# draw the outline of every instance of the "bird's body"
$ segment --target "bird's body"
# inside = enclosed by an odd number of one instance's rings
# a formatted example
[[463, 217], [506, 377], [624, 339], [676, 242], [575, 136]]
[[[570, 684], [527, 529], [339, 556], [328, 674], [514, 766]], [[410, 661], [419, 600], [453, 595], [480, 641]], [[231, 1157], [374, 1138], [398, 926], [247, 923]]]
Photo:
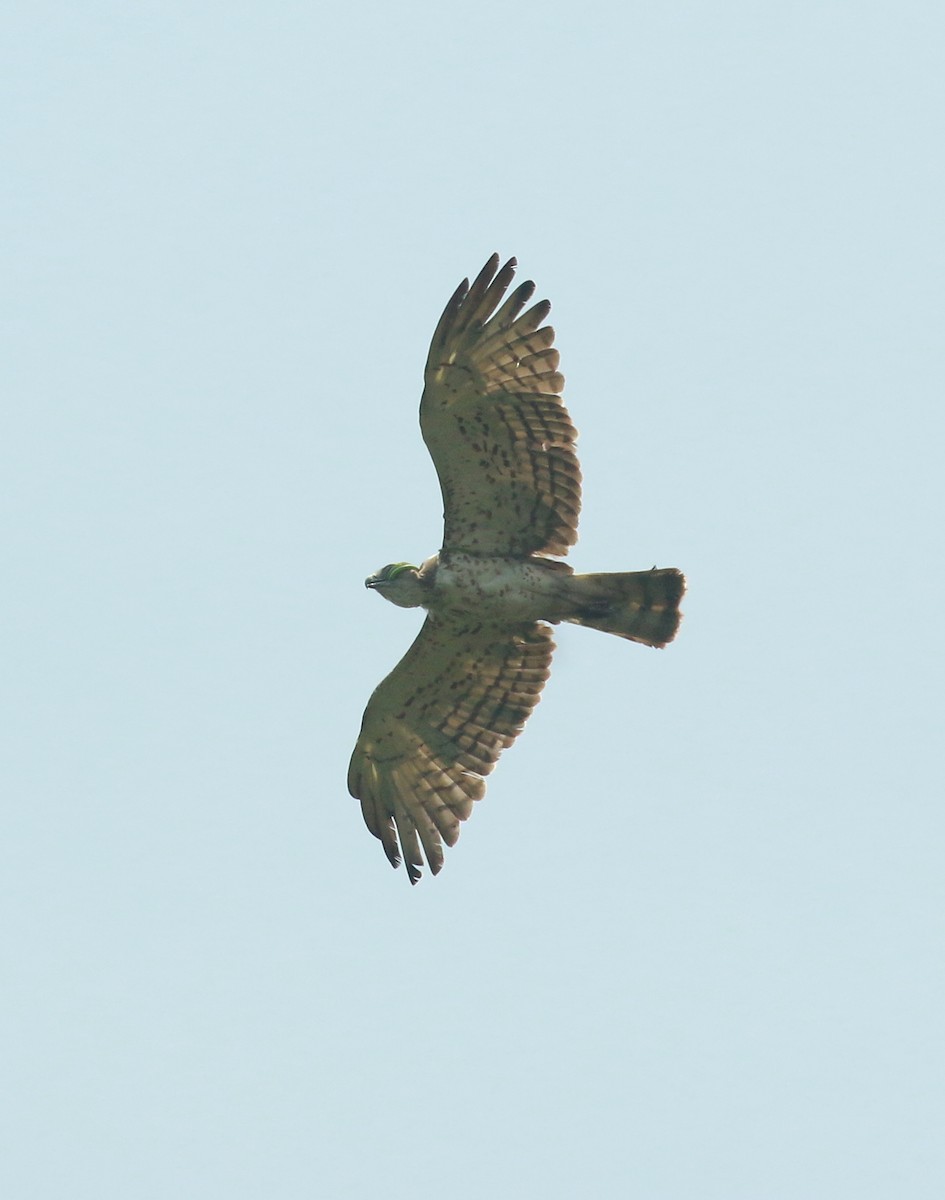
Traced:
[[479, 556], [457, 551], [444, 551], [422, 565], [420, 577], [429, 583], [422, 601], [423, 607], [444, 619], [455, 618], [505, 622], [510, 621], [561, 620], [552, 615], [560, 607], [562, 600], [562, 576], [570, 576], [570, 570], [563, 564], [534, 556], [526, 560], [495, 556]]
[[675, 636], [685, 580], [675, 568], [637, 572], [579, 575], [559, 559], [576, 540], [581, 478], [574, 447], [576, 432], [559, 396], [563, 388], [553, 330], [541, 324], [550, 307], [545, 300], [522, 313], [535, 285], [523, 282], [499, 307], [514, 273], [515, 259], [501, 268], [495, 255], [472, 284], [462, 283], [444, 311], [432, 340], [421, 404], [421, 429], [437, 469], [444, 501], [444, 547], [419, 567], [394, 562], [365, 582], [399, 607], [424, 607], [428, 616], [411, 649], [370, 698], [349, 770], [349, 791], [361, 800], [365, 820], [395, 867], [404, 856], [412, 883], [418, 879], [424, 859], [435, 874], [443, 864], [442, 843], [453, 845], [502, 749], [512, 743], [540, 697], [554, 647], [549, 626], [563, 621], [585, 625], [651, 646], [663, 646]]
[[[384, 590], [384, 597], [400, 607], [423, 607], [442, 620], [477, 620], [481, 622], [545, 621], [555, 624], [564, 621], [600, 627], [598, 622], [624, 619], [626, 630], [605, 629], [649, 645], [665, 645], [679, 624], [676, 606], [681, 595], [680, 574], [673, 569], [596, 575], [576, 575], [566, 563], [533, 555], [524, 560], [495, 556], [479, 556], [459, 551], [445, 551], [426, 560], [418, 569], [407, 566]], [[663, 636], [658, 628], [641, 629], [647, 615], [665, 613]], [[367, 586], [378, 587], [377, 577], [371, 577]]]

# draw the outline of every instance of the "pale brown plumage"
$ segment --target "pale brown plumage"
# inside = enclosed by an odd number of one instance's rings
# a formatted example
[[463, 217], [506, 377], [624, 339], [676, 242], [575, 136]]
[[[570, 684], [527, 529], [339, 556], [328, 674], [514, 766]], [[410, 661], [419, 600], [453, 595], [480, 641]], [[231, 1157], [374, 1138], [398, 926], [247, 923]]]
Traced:
[[535, 624], [505, 630], [488, 625], [466, 626], [428, 616], [415, 642], [393, 672], [376, 689], [368, 705], [358, 748], [352, 758], [348, 779], [349, 792], [360, 799], [367, 828], [381, 840], [390, 863], [399, 864], [398, 838], [411, 882], [418, 880], [423, 862], [420, 847], [432, 872], [437, 874], [443, 863], [442, 842], [453, 846], [459, 835], [459, 826], [485, 791], [484, 777], [491, 772], [502, 750], [513, 742], [536, 703], [548, 674], [554, 644], [548, 626]]
[[577, 433], [559, 396], [564, 387], [552, 326], [541, 326], [551, 307], [545, 299], [523, 312], [536, 287], [530, 280], [520, 284], [493, 314], [514, 276], [515, 258], [497, 272], [499, 257], [493, 255], [471, 286], [464, 280], [448, 303], [434, 333], [425, 371], [425, 386], [420, 409], [421, 431], [437, 470], [444, 502], [444, 549], [520, 557], [535, 553], [562, 555], [576, 542], [582, 477], [574, 449]]
[[435, 875], [443, 865], [443, 843], [453, 845], [501, 752], [519, 735], [547, 680], [554, 644], [546, 621], [570, 620], [651, 645], [663, 645], [675, 635], [684, 580], [676, 569], [593, 576], [574, 575], [566, 564], [541, 557], [565, 555], [576, 540], [582, 478], [574, 448], [577, 435], [560, 397], [564, 384], [552, 328], [542, 324], [551, 308], [546, 300], [524, 309], [535, 289], [531, 281], [519, 284], [502, 303], [515, 272], [515, 258], [500, 268], [495, 254], [470, 286], [465, 279], [447, 304], [432, 338], [420, 411], [421, 431], [437, 469], [444, 505], [443, 550], [419, 571], [397, 563], [366, 581], [402, 607], [425, 606], [429, 614], [410, 650], [369, 699], [349, 769], [348, 790], [360, 800], [365, 821], [395, 867], [403, 855], [411, 882], [418, 880], [424, 860]]

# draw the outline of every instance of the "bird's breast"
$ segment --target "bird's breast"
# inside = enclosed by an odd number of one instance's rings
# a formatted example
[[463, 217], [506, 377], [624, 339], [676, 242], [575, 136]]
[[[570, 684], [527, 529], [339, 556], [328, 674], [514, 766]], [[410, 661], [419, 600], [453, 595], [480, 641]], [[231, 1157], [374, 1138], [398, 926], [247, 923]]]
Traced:
[[560, 577], [557, 572], [534, 562], [494, 557], [484, 557], [452, 552], [441, 554], [437, 573], [431, 610], [460, 614], [501, 621], [555, 620], [555, 595], [560, 592]]

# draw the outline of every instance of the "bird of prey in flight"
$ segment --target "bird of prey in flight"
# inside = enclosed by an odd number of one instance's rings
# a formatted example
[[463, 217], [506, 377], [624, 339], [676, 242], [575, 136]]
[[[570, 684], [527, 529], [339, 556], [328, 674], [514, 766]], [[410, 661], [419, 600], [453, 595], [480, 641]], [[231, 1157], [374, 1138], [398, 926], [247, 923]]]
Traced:
[[402, 562], [388, 564], [364, 583], [400, 608], [423, 607], [428, 615], [412, 647], [370, 697], [349, 768], [348, 791], [360, 800], [364, 819], [395, 868], [403, 857], [411, 883], [417, 883], [424, 861], [435, 875], [443, 866], [443, 843], [453, 846], [502, 750], [515, 740], [540, 697], [554, 649], [550, 626], [566, 620], [650, 646], [663, 647], [676, 635], [685, 578], [676, 568], [609, 574], [576, 574], [560, 559], [577, 540], [581, 476], [575, 451], [576, 431], [560, 398], [564, 386], [546, 299], [526, 309], [536, 285], [523, 281], [505, 298], [518, 264], [513, 257], [502, 267], [494, 254], [471, 285], [465, 279], [450, 298], [434, 332], [426, 365], [420, 411], [421, 432], [437, 470], [444, 506], [443, 548], [418, 567]]

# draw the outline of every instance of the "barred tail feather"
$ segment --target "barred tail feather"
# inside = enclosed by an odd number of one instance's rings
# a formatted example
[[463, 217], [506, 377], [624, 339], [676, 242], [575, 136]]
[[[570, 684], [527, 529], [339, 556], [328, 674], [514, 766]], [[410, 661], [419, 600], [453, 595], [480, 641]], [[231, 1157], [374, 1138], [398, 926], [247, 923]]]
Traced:
[[575, 575], [570, 578], [571, 597], [575, 605], [573, 613], [564, 618], [568, 621], [593, 628], [650, 646], [662, 647], [673, 640], [680, 623], [679, 605], [685, 590], [685, 576], [675, 568], [654, 569], [648, 571]]

